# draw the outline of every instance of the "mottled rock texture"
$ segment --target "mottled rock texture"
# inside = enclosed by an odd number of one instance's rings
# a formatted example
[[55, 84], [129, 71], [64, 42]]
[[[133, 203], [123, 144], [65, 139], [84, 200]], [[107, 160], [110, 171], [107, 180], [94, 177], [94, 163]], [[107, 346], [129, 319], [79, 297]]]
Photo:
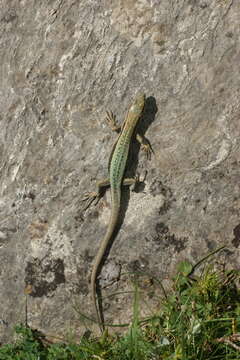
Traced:
[[155, 153], [149, 162], [135, 143], [129, 169], [131, 175], [148, 171], [144, 184], [139, 184], [135, 192], [125, 189], [119, 231], [113, 243], [101, 272], [104, 318], [111, 323], [126, 322], [131, 319], [132, 309], [133, 274], [141, 289], [142, 315], [149, 315], [159, 304], [159, 286], [156, 280], [166, 280], [175, 270], [176, 265], [180, 260], [187, 259], [194, 263], [207, 253], [224, 244], [228, 247], [217, 255], [220, 262], [225, 262], [227, 266], [239, 266], [240, 228], [240, 101], [240, 81], [239, 70], [240, 48], [240, 0], [121, 0], [117, 1], [83, 0], [1, 0], [0, 5], [0, 262], [0, 318], [0, 342], [11, 339], [14, 324], [27, 320], [30, 326], [56, 336], [66, 336], [70, 331], [79, 336], [87, 328], [96, 329], [96, 325], [81, 318], [75, 309], [94, 318], [94, 311], [90, 297], [88, 280], [94, 257], [109, 220], [111, 202], [109, 193], [95, 206], [84, 212], [81, 200], [86, 192], [95, 190], [95, 181], [107, 176], [108, 159], [115, 137], [104, 120], [106, 109], [112, 110], [121, 123], [129, 104], [138, 91], [145, 91], [147, 98], [146, 109], [140, 129], [150, 141]]

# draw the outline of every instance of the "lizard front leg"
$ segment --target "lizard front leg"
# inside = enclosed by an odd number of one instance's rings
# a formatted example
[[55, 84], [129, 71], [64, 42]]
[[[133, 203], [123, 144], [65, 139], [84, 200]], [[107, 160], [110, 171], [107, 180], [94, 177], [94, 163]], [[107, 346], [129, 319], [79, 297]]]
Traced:
[[151, 156], [152, 152], [154, 155], [154, 152], [149, 141], [143, 136], [139, 134], [136, 135], [136, 140], [140, 143], [141, 147], [142, 150], [146, 153], [148, 161], [149, 160], [151, 160]]
[[121, 126], [118, 125], [116, 121], [116, 117], [113, 113], [112, 111], [106, 111], [107, 117], [106, 116], [106, 121], [110, 127], [112, 131], [119, 133], [121, 129]]

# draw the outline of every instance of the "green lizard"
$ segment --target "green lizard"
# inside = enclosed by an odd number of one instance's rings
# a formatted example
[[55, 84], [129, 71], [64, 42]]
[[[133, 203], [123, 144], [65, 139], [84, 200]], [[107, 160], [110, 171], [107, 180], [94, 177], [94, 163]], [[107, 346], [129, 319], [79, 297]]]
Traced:
[[[116, 123], [115, 118], [111, 112], [107, 112], [107, 120], [114, 131], [120, 132], [110, 156], [108, 168], [109, 172], [109, 179], [105, 179], [97, 184], [98, 188], [97, 192], [88, 194], [83, 200], [91, 199], [86, 208], [96, 199], [98, 201], [101, 195], [101, 188], [103, 187], [110, 186], [111, 192], [111, 215], [107, 230], [105, 235], [101, 242], [99, 249], [94, 262], [91, 277], [91, 283], [90, 283], [92, 298], [97, 316], [97, 320], [102, 332], [104, 329], [104, 323], [100, 311], [96, 291], [96, 283], [98, 272], [108, 245], [111, 239], [118, 221], [119, 211], [120, 211], [121, 189], [121, 185], [130, 185], [135, 183], [139, 178], [129, 179], [123, 179], [130, 146], [133, 134], [137, 123], [141, 116], [142, 115], [145, 103], [145, 94], [139, 94], [135, 99], [128, 111], [125, 119], [121, 128], [117, 126]], [[150, 157], [152, 150], [150, 144], [137, 133], [136, 139], [141, 143], [143, 149], [147, 152], [147, 156]]]

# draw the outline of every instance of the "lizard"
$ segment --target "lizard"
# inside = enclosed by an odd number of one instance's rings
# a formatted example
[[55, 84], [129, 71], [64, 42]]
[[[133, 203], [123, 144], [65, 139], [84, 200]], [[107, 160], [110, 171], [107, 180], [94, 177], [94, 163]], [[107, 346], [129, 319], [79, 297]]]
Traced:
[[[115, 117], [112, 112], [107, 112], [107, 120], [113, 131], [120, 132], [111, 153], [108, 166], [109, 178], [97, 183], [97, 192], [87, 194], [83, 200], [91, 199], [86, 208], [96, 199], [98, 201], [101, 196], [101, 188], [110, 186], [111, 196], [111, 211], [110, 220], [105, 235], [100, 244], [100, 246], [94, 261], [91, 274], [90, 285], [91, 294], [97, 318], [97, 322], [101, 332], [104, 330], [104, 322], [100, 313], [99, 304], [97, 297], [96, 285], [98, 273], [106, 250], [115, 230], [118, 220], [120, 208], [121, 196], [121, 189], [122, 185], [130, 185], [134, 184], [138, 181], [138, 177], [132, 178], [124, 178], [124, 175], [130, 146], [136, 126], [143, 113], [145, 102], [145, 94], [141, 93], [136, 96], [136, 98], [130, 106], [124, 121], [121, 127], [117, 126]], [[136, 138], [146, 152], [149, 159], [153, 151], [148, 141], [138, 134], [137, 133]]]

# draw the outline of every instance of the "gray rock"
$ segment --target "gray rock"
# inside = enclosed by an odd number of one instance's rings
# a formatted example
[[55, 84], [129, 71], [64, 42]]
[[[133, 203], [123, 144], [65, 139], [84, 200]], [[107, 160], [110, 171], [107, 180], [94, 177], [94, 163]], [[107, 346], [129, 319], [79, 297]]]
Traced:
[[93, 260], [109, 220], [110, 210], [109, 192], [97, 205], [83, 212], [81, 200], [86, 192], [94, 191], [96, 180], [106, 177], [108, 158], [115, 138], [104, 121], [106, 108], [112, 110], [121, 123], [129, 105], [138, 90], [147, 94], [146, 110], [140, 128], [150, 141], [155, 154], [148, 162], [135, 143], [128, 174], [148, 172], [145, 182], [137, 187], [135, 192], [125, 189], [123, 193], [123, 207], [119, 231], [106, 258], [102, 271], [103, 308], [106, 322], [131, 322], [133, 282], [137, 281], [141, 290], [142, 316], [149, 315], [149, 309], [157, 308], [161, 291], [156, 279], [164, 282], [173, 273], [178, 262], [185, 258], [194, 263], [210, 251], [226, 243], [227, 248], [218, 254], [218, 260], [229, 266], [239, 267], [240, 224], [240, 172], [239, 69], [240, 37], [238, 1], [207, 0], [203, 1], [118, 1], [114, 2], [86, 1], [33, 1], [2, 0], [0, 7], [0, 51], [1, 55], [0, 92], [0, 285], [1, 292], [0, 313], [0, 342], [11, 340], [13, 325], [27, 320], [29, 325], [53, 336], [66, 336], [71, 332], [80, 337], [86, 326], [94, 330], [93, 323], [79, 318], [78, 311], [94, 318], [94, 311], [89, 292], [89, 277]]

